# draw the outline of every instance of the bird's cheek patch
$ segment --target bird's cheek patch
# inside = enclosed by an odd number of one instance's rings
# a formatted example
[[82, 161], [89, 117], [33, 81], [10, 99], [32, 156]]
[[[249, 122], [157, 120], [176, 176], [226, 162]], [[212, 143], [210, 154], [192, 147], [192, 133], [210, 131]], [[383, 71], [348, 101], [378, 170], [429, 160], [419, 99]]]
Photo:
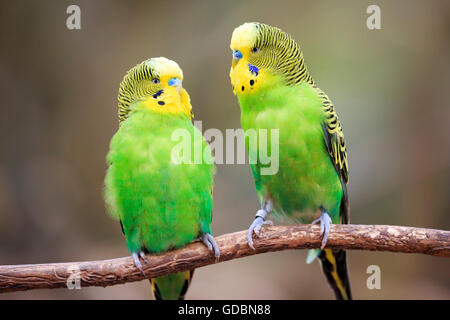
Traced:
[[259, 68], [251, 64], [248, 64], [248, 66], [249, 70], [252, 75], [258, 76], [259, 72]]
[[258, 77], [260, 69], [257, 67], [251, 64], [248, 64], [249, 71], [252, 76], [254, 76], [254, 78], [251, 78], [249, 81], [249, 85], [251, 90], [253, 90], [257, 80], [256, 81], [256, 77]]
[[261, 73], [261, 69], [249, 63], [245, 63], [237, 66], [232, 69], [231, 76], [233, 91], [234, 94], [245, 94], [257, 88], [258, 80], [262, 75]]
[[164, 90], [160, 89], [162, 90], [160, 90], [153, 95], [152, 97], [155, 99], [156, 99], [163, 94]]

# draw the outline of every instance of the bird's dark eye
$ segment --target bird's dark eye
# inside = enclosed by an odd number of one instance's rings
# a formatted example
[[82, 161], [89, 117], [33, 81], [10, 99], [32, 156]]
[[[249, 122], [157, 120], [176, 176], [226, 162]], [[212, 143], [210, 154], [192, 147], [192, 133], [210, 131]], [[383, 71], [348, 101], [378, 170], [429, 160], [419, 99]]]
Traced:
[[157, 84], [161, 81], [159, 79], [155, 78], [153, 80], [152, 78], [152, 82], [155, 84]]
[[259, 50], [259, 48], [255, 47], [253, 47], [251, 51], [254, 53], [258, 52]]

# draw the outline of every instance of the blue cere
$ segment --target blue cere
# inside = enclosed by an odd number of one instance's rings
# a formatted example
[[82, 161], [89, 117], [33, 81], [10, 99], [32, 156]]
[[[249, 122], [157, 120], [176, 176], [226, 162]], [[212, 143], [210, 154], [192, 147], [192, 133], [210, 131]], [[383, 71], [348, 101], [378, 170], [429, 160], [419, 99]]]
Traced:
[[168, 81], [168, 85], [171, 86], [181, 85], [181, 80], [177, 78], [172, 78]]
[[237, 59], [241, 59], [243, 56], [241, 52], [242, 51], [236, 50], [234, 50], [233, 53], [233, 58], [239, 60]]

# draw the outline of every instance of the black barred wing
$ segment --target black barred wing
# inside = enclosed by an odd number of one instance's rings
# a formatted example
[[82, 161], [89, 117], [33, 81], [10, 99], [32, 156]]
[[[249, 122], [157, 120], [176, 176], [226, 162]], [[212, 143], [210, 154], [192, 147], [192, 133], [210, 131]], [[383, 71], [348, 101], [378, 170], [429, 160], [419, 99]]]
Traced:
[[323, 110], [325, 114], [325, 119], [322, 125], [326, 146], [334, 166], [341, 181], [344, 193], [341, 206], [341, 212], [343, 223], [348, 223], [349, 221], [348, 194], [346, 186], [349, 180], [348, 175], [348, 165], [346, 145], [342, 128], [336, 112], [334, 106], [326, 94], [317, 87], [315, 87], [322, 101]]

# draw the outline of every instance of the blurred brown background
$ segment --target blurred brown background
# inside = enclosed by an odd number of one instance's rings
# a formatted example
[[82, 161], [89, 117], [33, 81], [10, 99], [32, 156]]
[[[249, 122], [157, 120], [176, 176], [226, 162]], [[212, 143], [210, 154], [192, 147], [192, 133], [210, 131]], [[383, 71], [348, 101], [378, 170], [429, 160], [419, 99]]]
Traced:
[[[335, 103], [345, 131], [350, 157], [350, 193], [352, 223], [405, 225], [444, 229], [450, 229], [450, 131], [450, 7], [448, 1], [223, 1], [0, 1], [0, 88], [1, 92], [0, 145], [0, 265], [107, 259], [129, 255], [119, 225], [105, 213], [102, 188], [109, 142], [118, 127], [116, 114], [118, 86], [127, 69], [150, 57], [165, 56], [178, 62], [184, 71], [184, 86], [190, 93], [197, 121], [203, 119], [203, 128], [240, 128], [240, 110], [231, 90], [228, 74], [231, 62], [230, 39], [233, 29], [245, 21], [258, 21], [277, 26], [290, 33], [301, 44], [308, 67], [316, 81]], [[248, 298], [301, 299], [333, 299], [317, 264], [305, 265], [305, 251], [286, 251], [261, 255], [202, 268], [197, 271], [187, 298], [236, 299]], [[352, 251], [348, 254], [354, 295], [358, 299], [450, 299], [450, 260], [429, 256]], [[258, 207], [250, 170], [247, 165], [219, 165], [216, 177], [213, 229], [215, 235], [247, 229]], [[42, 290], [3, 294], [0, 299], [34, 298], [55, 299], [147, 299], [152, 295], [147, 281], [105, 288]], [[81, 6], [81, 30], [66, 29], [66, 9], [71, 3]], [[366, 9], [370, 3], [380, 5], [382, 30], [368, 30]], [[381, 268], [382, 290], [368, 290], [366, 268], [373, 263]]]

